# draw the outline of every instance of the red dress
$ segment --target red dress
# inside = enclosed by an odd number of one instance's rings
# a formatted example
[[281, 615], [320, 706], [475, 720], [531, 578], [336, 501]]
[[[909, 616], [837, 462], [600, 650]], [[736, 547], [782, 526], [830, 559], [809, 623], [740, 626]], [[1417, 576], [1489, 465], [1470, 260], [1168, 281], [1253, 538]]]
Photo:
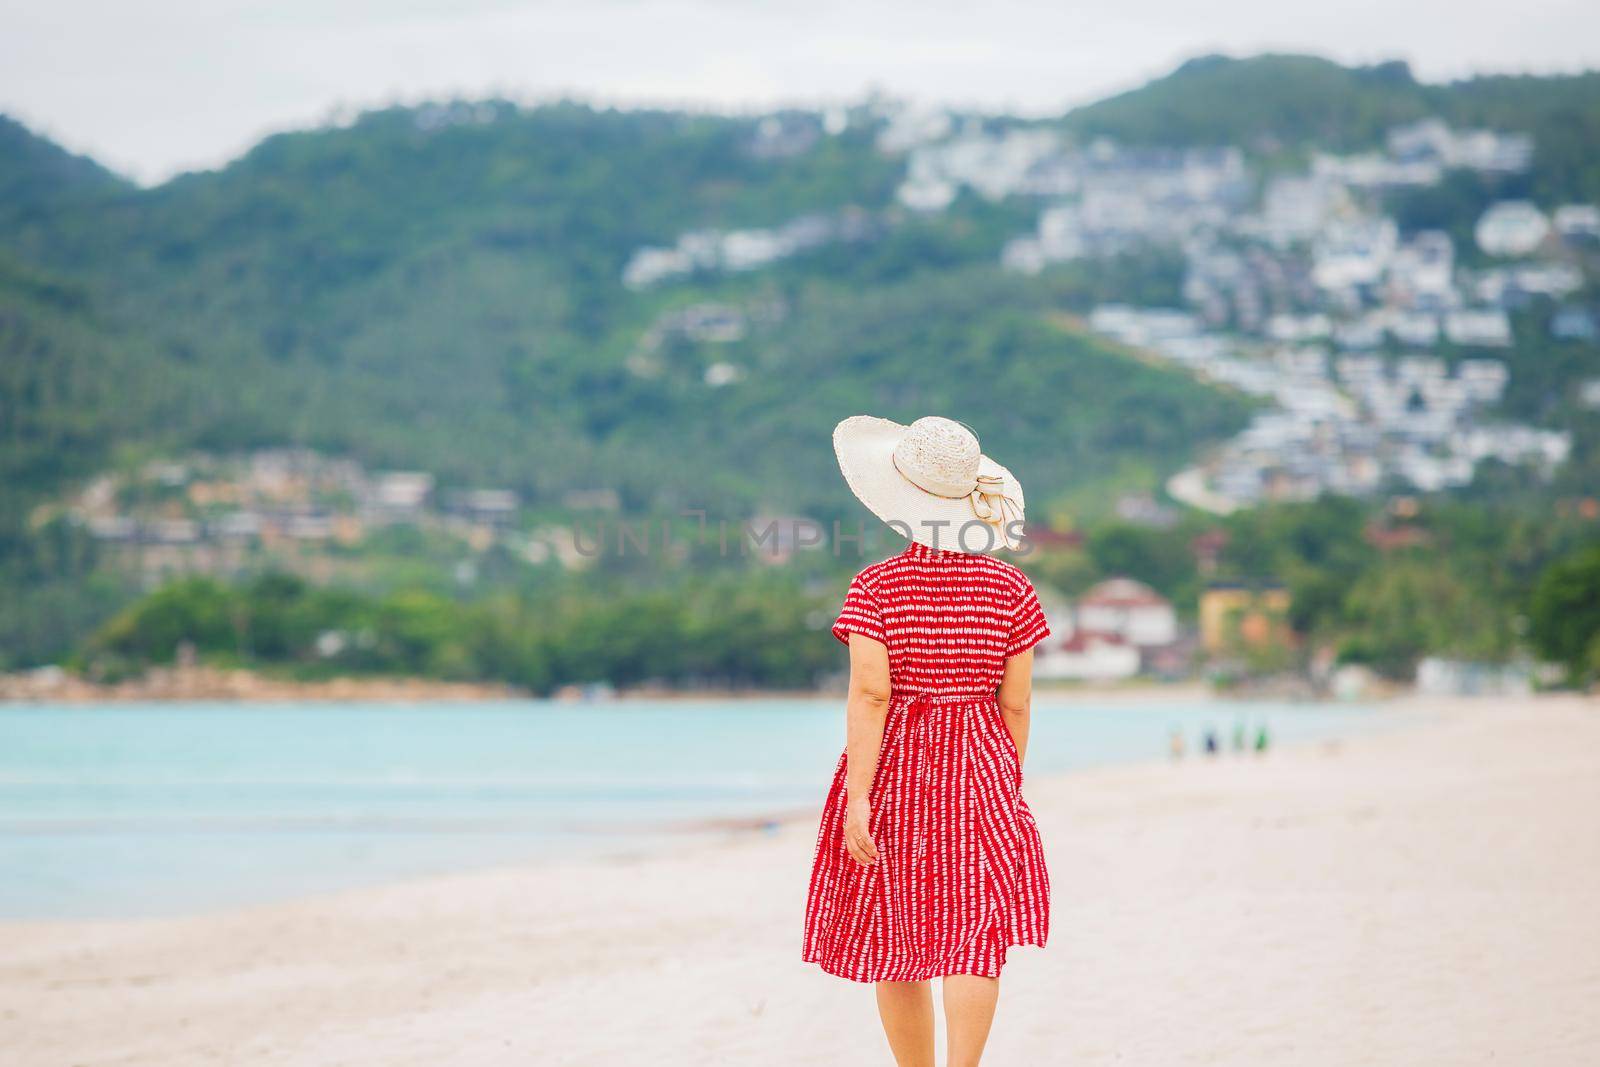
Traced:
[[823, 811], [806, 905], [803, 958], [830, 973], [861, 982], [922, 980], [950, 974], [998, 976], [1010, 945], [1045, 945], [1048, 931], [1049, 886], [1038, 828], [1021, 794], [1020, 762], [995, 697], [1006, 658], [1029, 649], [1049, 633], [1033, 586], [1017, 568], [989, 556], [931, 549], [913, 542], [903, 553], [864, 569], [852, 582], [832, 632], [845, 643], [852, 631], [885, 643], [889, 653], [892, 691], [876, 773], [869, 792], [870, 830], [879, 855], [875, 865], [861, 866], [844, 845], [847, 755], [841, 755]]

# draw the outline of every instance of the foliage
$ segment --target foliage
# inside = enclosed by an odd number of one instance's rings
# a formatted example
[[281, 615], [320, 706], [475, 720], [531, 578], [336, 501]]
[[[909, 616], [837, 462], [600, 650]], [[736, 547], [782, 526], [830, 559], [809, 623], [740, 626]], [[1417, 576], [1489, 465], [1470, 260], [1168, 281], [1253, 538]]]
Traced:
[[1131, 143], [1166, 145], [1237, 145], [1267, 152], [1282, 144], [1314, 144], [1333, 150], [1363, 147], [1380, 138], [1389, 126], [1421, 117], [1427, 113], [1426, 95], [1403, 63], [1384, 63], [1373, 67], [1349, 68], [1311, 56], [1268, 55], [1241, 60], [1215, 55], [1189, 60], [1168, 76], [1131, 91], [1072, 111], [1064, 120], [1068, 128], [1085, 136], [1108, 136]]
[[124, 182], [93, 161], [70, 153], [50, 142], [38, 137], [14, 119], [0, 115], [0, 158], [6, 165], [0, 167], [0, 229], [29, 222], [88, 198], [109, 193], [125, 186]]
[[706, 580], [647, 590], [537, 596], [512, 595], [465, 603], [423, 589], [403, 589], [378, 597], [343, 588], [317, 588], [289, 575], [268, 574], [234, 587], [201, 577], [174, 582], [136, 602], [103, 626], [86, 645], [82, 658], [93, 673], [108, 674], [173, 660], [182, 644], [222, 662], [319, 673], [336, 670], [498, 680], [544, 692], [565, 684], [591, 682], [793, 687], [809, 686], [841, 664], [832, 638], [814, 624], [824, 606], [786, 576]]
[[1573, 683], [1583, 684], [1600, 675], [1600, 544], [1594, 544], [1549, 566], [1541, 575], [1531, 597], [1529, 610], [1530, 636], [1536, 648], [1550, 660], [1564, 665]]
[[1507, 615], [1490, 603], [1480, 590], [1424, 560], [1413, 558], [1386, 563], [1363, 575], [1350, 590], [1343, 603], [1344, 638], [1339, 647], [1340, 660], [1367, 664], [1388, 677], [1408, 679], [1418, 659], [1429, 654], [1472, 660], [1502, 660], [1511, 649]]
[[1198, 599], [1197, 573], [1186, 529], [1169, 530], [1118, 522], [1106, 524], [1093, 532], [1087, 542], [1088, 555], [1098, 573], [1105, 576], [1120, 575], [1134, 576], [1176, 601], [1180, 606], [1192, 608]]

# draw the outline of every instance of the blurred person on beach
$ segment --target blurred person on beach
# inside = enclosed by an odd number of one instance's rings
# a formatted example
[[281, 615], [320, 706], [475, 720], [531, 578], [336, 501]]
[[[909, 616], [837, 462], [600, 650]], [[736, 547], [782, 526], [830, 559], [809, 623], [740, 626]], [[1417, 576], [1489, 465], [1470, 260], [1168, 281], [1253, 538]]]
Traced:
[[849, 487], [869, 509], [910, 541], [903, 552], [863, 569], [851, 582], [832, 633], [849, 647], [850, 679], [846, 707], [847, 738], [824, 806], [807, 896], [802, 956], [831, 974], [874, 985], [882, 1025], [898, 1067], [930, 1067], [934, 1062], [933, 977], [941, 979], [950, 1067], [978, 1065], [991, 1028], [1008, 947], [1047, 943], [1050, 888], [1038, 828], [1020, 790], [1031, 708], [1032, 648], [1050, 633], [1033, 585], [1019, 569], [986, 553], [1019, 546], [1023, 515], [1023, 490], [1009, 471], [982, 454], [976, 435], [962, 424], [933, 416], [906, 425], [861, 415], [841, 422], [833, 434], [836, 455]]
[[1174, 760], [1181, 760], [1185, 754], [1185, 741], [1183, 733], [1180, 727], [1175, 726], [1170, 729], [1168, 743], [1170, 756]]

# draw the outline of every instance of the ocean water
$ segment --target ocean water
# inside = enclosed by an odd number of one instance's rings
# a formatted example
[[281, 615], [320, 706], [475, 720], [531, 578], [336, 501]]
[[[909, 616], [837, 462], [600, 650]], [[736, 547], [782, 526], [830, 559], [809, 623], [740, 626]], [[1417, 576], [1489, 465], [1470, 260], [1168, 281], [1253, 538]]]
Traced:
[[[712, 832], [707, 821], [818, 812], [845, 737], [841, 701], [748, 700], [695, 702], [387, 704], [0, 706], [0, 918], [91, 917], [174, 914], [255, 903], [404, 878], [568, 856], [649, 849]], [[1373, 729], [1391, 716], [1364, 707], [1217, 703], [1103, 706], [1038, 698], [1027, 757], [1029, 776], [1094, 765], [1165, 758], [1170, 730], [1182, 730], [1193, 754], [1205, 729], [1215, 728], [1226, 746], [1235, 723], [1268, 728], [1275, 744]]]

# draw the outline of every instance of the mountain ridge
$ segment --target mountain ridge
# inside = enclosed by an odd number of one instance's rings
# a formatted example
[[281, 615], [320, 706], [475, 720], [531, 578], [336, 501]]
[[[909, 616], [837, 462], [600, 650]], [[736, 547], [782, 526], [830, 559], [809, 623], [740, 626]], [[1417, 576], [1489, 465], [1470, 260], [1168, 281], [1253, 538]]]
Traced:
[[[561, 465], [583, 484], [622, 479], [634, 448], [659, 449], [618, 420], [626, 405], [683, 433], [679, 420], [727, 417], [740, 397], [796, 372], [783, 353], [809, 350], [779, 326], [730, 346], [674, 340], [668, 378], [643, 378], [627, 368], [656, 321], [693, 301], [828, 308], [847, 321], [871, 321], [875, 291], [942, 292], [932, 280], [945, 276], [999, 295], [980, 315], [1040, 314], [1091, 296], [1092, 277], [992, 284], [999, 245], [1024, 216], [967, 195], [936, 221], [905, 212], [893, 202], [901, 162], [876, 149], [871, 125], [800, 138], [804, 151], [755, 151], [767, 118], [481, 101], [370, 110], [347, 124], [273, 134], [224, 167], [141, 189], [8, 120], [0, 123], [0, 159], [12, 190], [0, 235], [0, 294], [21, 321], [62, 329], [61, 312], [38, 302], [42, 278], [117, 349], [124, 394], [115, 420], [89, 408], [62, 414], [61, 425], [116, 424], [78, 438], [125, 442], [130, 431], [145, 447], [233, 449], [285, 442], [355, 452], [371, 464], [433, 465], [449, 480], [511, 482], [534, 496], [558, 488], [506, 462], [524, 423], [562, 442]], [[1292, 150], [1284, 131], [1298, 128], [1301, 142], [1361, 148], [1392, 124], [1442, 110], [1452, 119], [1529, 119], [1539, 146], [1535, 172], [1502, 190], [1545, 200], [1600, 191], [1600, 169], [1580, 148], [1600, 141], [1600, 74], [1477, 78], [1437, 86], [1417, 82], [1402, 62], [1350, 68], [1314, 56], [1268, 55], [1243, 59], [1200, 56], [1140, 88], [1070, 111], [1054, 122], [1082, 137], [1245, 143]], [[758, 274], [691, 278], [667, 289], [633, 294], [618, 282], [630, 252], [706, 227], [758, 227], [843, 208], [867, 212], [879, 230], [872, 244], [845, 254], [823, 250]], [[20, 481], [45, 489], [110, 457], [109, 446]], [[874, 344], [868, 371], [940, 309], [931, 306], [886, 326], [902, 340]], [[12, 395], [52, 395], [38, 364], [20, 363]], [[744, 382], [707, 391], [697, 377], [719, 362]], [[1148, 302], [1176, 301], [1176, 280], [1140, 267], [1155, 283]], [[806, 495], [762, 481], [767, 505]], [[973, 417], [1002, 416], [1002, 406], [978, 396]], [[1196, 410], [1228, 405], [1193, 385]], [[1551, 134], [1594, 121], [1594, 139]], [[751, 504], [764, 495], [729, 483], [727, 491]]]

